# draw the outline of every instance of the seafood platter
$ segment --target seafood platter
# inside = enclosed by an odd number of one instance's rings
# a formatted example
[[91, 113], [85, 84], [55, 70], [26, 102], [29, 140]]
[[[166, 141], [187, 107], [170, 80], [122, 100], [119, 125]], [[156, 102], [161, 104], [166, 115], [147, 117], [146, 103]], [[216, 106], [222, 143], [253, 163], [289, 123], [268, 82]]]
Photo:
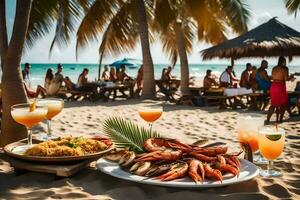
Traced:
[[243, 152], [230, 152], [229, 148], [223, 145], [204, 147], [186, 144], [174, 139], [160, 138], [155, 137], [147, 139], [144, 143], [145, 153], [138, 153], [125, 149], [117, 149], [111, 152], [97, 161], [97, 168], [105, 173], [118, 178], [146, 184], [157, 185], [171, 187], [197, 188], [206, 187], [218, 187], [238, 183], [249, 180], [258, 175], [259, 171], [256, 165], [244, 159], [238, 157]]

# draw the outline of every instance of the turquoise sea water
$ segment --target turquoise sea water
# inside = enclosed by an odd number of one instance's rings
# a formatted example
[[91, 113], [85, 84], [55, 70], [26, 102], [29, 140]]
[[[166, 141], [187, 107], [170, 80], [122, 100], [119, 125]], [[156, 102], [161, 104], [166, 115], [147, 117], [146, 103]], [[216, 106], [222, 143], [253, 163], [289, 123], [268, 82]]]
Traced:
[[[82, 72], [83, 68], [89, 68], [89, 75], [88, 77], [90, 81], [95, 80], [98, 75], [98, 64], [63, 64], [63, 76], [69, 76], [73, 82], [77, 82], [78, 76]], [[202, 79], [205, 74], [207, 69], [211, 69], [215, 75], [219, 76], [223, 72], [227, 65], [223, 64], [190, 64], [189, 66], [190, 72], [190, 76], [194, 76], [198, 79]], [[31, 71], [30, 73], [32, 86], [35, 86], [39, 84], [43, 85], [46, 72], [48, 68], [53, 68], [56, 72], [56, 64], [31, 64]], [[155, 79], [159, 79], [163, 68], [169, 66], [165, 64], [154, 64], [155, 75]], [[245, 68], [245, 65], [235, 65], [234, 69], [237, 76], [239, 77], [242, 72]], [[180, 66], [176, 65], [171, 74], [179, 78], [180, 76]], [[127, 73], [133, 77], [136, 77], [137, 71], [138, 69], [127, 68]], [[289, 66], [291, 73], [298, 71], [300, 71], [300, 67], [293, 66]], [[272, 68], [270, 64], [268, 71], [270, 72]], [[254, 64], [252, 65], [259, 66], [258, 64]], [[21, 66], [24, 68], [24, 65]], [[103, 72], [103, 66], [102, 69]]]

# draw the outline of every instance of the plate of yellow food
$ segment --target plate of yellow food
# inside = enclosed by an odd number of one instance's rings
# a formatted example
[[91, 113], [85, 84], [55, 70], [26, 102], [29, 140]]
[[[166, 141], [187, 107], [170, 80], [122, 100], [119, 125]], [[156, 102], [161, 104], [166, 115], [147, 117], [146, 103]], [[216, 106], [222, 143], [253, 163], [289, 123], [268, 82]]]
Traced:
[[19, 141], [5, 146], [4, 149], [5, 153], [12, 157], [30, 161], [51, 162], [64, 162], [84, 160], [91, 159], [96, 159], [111, 151], [113, 148], [112, 142], [109, 139], [101, 137], [88, 138], [80, 137], [74, 137], [70, 136], [68, 137], [63, 137], [34, 144], [32, 145], [24, 145], [24, 143]]

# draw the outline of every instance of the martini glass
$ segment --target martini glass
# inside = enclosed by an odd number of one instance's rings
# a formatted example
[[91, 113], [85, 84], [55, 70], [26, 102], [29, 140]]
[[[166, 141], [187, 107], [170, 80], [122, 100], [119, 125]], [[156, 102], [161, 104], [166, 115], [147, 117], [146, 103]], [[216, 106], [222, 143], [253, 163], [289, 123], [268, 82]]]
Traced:
[[37, 105], [42, 105], [47, 107], [48, 108], [48, 112], [46, 116], [47, 122], [47, 129], [48, 127], [47, 135], [45, 135], [38, 139], [44, 140], [48, 140], [57, 138], [56, 136], [52, 135], [52, 129], [51, 127], [52, 123], [52, 119], [62, 111], [64, 107], [64, 102], [62, 99], [54, 98], [45, 98], [47, 99], [42, 99], [37, 101]]
[[48, 108], [46, 106], [38, 105], [35, 106], [35, 109], [31, 109], [32, 105], [31, 103], [26, 103], [22, 104], [17, 104], [11, 107], [11, 115], [14, 120], [18, 123], [23, 125], [27, 128], [28, 134], [28, 141], [27, 146], [33, 145], [32, 144], [32, 128], [40, 122], [43, 121], [46, 117], [48, 110]]
[[163, 112], [163, 108], [160, 106], [147, 106], [142, 108], [138, 111], [141, 118], [145, 120], [149, 125], [150, 132], [151, 130], [152, 132], [152, 127], [154, 122], [160, 118]]

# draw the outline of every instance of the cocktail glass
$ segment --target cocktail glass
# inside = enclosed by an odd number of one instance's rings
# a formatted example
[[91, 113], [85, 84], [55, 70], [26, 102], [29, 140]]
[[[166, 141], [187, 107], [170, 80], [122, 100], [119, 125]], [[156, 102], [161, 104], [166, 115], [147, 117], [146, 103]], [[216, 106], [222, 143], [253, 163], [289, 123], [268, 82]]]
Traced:
[[259, 148], [260, 152], [268, 161], [268, 165], [267, 170], [262, 170], [260, 171], [260, 175], [264, 177], [275, 177], [280, 176], [283, 174], [279, 171], [277, 171], [273, 169], [273, 164], [274, 160], [280, 156], [282, 152], [284, 147], [285, 137], [285, 130], [276, 126], [265, 126], [259, 130]]
[[152, 131], [152, 127], [154, 122], [160, 118], [163, 112], [163, 108], [160, 106], [146, 106], [148, 107], [144, 107], [138, 111], [141, 118], [148, 122], [150, 131]]
[[47, 99], [42, 99], [37, 101], [37, 105], [43, 105], [47, 107], [48, 107], [48, 112], [46, 116], [47, 122], [47, 129], [48, 127], [47, 135], [45, 135], [38, 139], [45, 140], [53, 139], [57, 138], [56, 136], [52, 135], [52, 127], [51, 129], [52, 121], [53, 117], [54, 117], [60, 113], [64, 107], [64, 102], [62, 99], [54, 98], [45, 98]]
[[[252, 153], [253, 151], [253, 162], [257, 164], [267, 164], [267, 160], [264, 159], [260, 154], [258, 150], [259, 149], [258, 144], [258, 134], [259, 128], [263, 127], [264, 123], [264, 118], [262, 115], [256, 114], [243, 114], [238, 117], [237, 122], [237, 126], [238, 138], [241, 145], [246, 144], [250, 146]], [[255, 154], [258, 156], [254, 156]]]
[[49, 109], [45, 106], [41, 105], [36, 105], [34, 109], [31, 108], [32, 104], [33, 103], [25, 103], [23, 104], [17, 104], [11, 107], [11, 115], [14, 120], [18, 123], [23, 125], [27, 128], [28, 134], [28, 144], [26, 145], [32, 145], [32, 128], [40, 122], [44, 120], [46, 117], [48, 110]]

